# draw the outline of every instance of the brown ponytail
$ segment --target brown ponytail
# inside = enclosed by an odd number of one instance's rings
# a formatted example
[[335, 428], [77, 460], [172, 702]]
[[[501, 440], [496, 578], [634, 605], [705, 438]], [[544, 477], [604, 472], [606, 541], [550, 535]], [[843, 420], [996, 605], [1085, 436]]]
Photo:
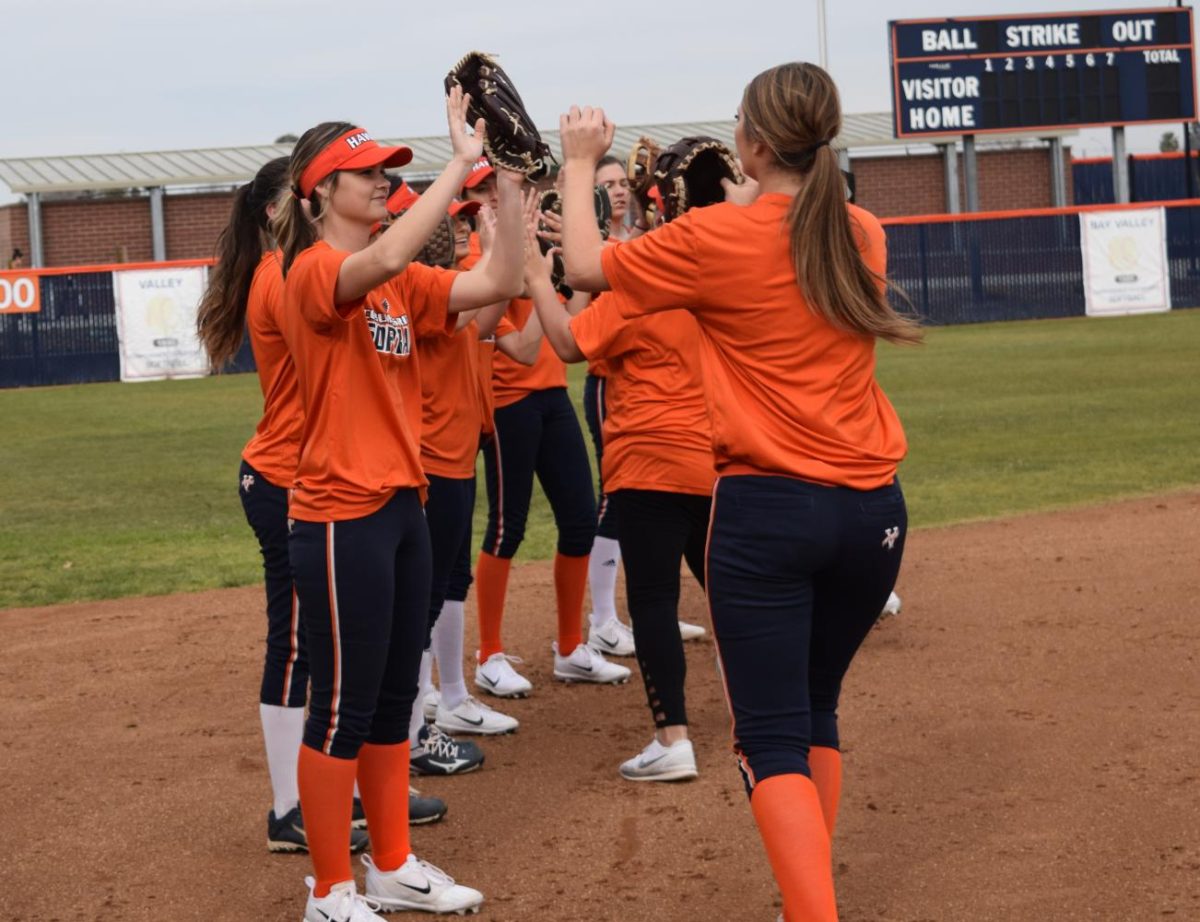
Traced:
[[218, 371], [234, 358], [242, 342], [248, 296], [254, 274], [264, 251], [271, 246], [267, 230], [267, 206], [277, 200], [286, 183], [288, 159], [281, 156], [262, 167], [251, 182], [239, 188], [235, 195], [229, 221], [217, 240], [216, 262], [198, 308], [196, 330], [213, 368]]
[[854, 236], [865, 233], [851, 219], [846, 207], [844, 178], [830, 144], [841, 130], [841, 108], [836, 87], [825, 70], [806, 62], [787, 63], [758, 74], [746, 88], [742, 102], [743, 131], [749, 140], [765, 143], [781, 169], [805, 177], [788, 213], [791, 253], [798, 283], [813, 310], [836, 327], [896, 343], [918, 344], [924, 335], [915, 317], [895, 311], [885, 295], [887, 281], [873, 273], [864, 263]]
[[[353, 124], [346, 122], [326, 122], [309, 129], [297, 141], [289, 161], [287, 181], [291, 191], [277, 210], [271, 222], [271, 230], [283, 254], [282, 270], [285, 277], [298, 254], [319, 240], [317, 225], [323, 215], [323, 205], [316, 189], [309, 199], [301, 199], [300, 179], [307, 166], [332, 142], [354, 128]], [[329, 194], [336, 188], [337, 176], [335, 171], [326, 190]]]

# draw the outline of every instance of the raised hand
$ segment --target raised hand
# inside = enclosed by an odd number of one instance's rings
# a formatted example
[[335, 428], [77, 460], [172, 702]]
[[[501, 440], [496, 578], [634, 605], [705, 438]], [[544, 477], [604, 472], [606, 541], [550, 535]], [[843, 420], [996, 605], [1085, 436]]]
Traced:
[[496, 218], [494, 211], [488, 205], [484, 205], [477, 214], [477, 224], [480, 242], [481, 254], [486, 254], [490, 253], [495, 241]]
[[737, 184], [726, 178], [722, 178], [720, 182], [725, 194], [725, 200], [743, 207], [754, 202], [759, 197], [759, 186], [758, 182], [746, 176], [741, 184]]
[[615, 124], [609, 121], [601, 108], [571, 106], [569, 112], [560, 116], [560, 134], [564, 163], [574, 160], [594, 165], [611, 147], [615, 130]]
[[461, 86], [454, 86], [449, 91], [446, 102], [447, 117], [454, 158], [468, 164], [473, 164], [483, 155], [483, 140], [486, 130], [484, 119], [479, 119], [475, 122], [473, 135], [467, 133], [466, 127], [470, 97], [464, 94]]

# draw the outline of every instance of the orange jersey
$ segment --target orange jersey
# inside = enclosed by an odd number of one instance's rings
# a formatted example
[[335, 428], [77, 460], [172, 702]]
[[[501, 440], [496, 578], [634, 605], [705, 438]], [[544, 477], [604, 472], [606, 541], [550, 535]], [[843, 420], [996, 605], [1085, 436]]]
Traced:
[[351, 303], [335, 305], [335, 290], [341, 263], [350, 255], [320, 242], [300, 253], [286, 276], [282, 332], [295, 364], [305, 414], [299, 460], [288, 513], [303, 521], [337, 521], [363, 517], [381, 508], [399, 488], [423, 488], [427, 483], [420, 463], [421, 382], [414, 340], [450, 331], [453, 318], [446, 313], [455, 273], [411, 264], [402, 274]]
[[264, 254], [253, 276], [246, 308], [246, 325], [264, 400], [263, 414], [253, 436], [243, 450], [242, 458], [276, 487], [291, 487], [298, 460], [303, 422], [303, 411], [293, 362], [282, 334], [279, 314], [283, 304], [283, 284], [280, 255], [277, 251]]
[[[632, 296], [620, 305], [628, 316], [686, 307], [699, 321], [704, 380], [709, 394], [717, 471], [722, 474], [775, 474], [858, 489], [873, 489], [891, 482], [908, 446], [896, 413], [875, 379], [874, 339], [837, 329], [811, 310], [798, 286], [790, 256], [786, 217], [792, 198], [783, 194], [768, 194], [746, 207], [725, 203], [691, 211], [676, 220], [634, 240], [604, 248], [600, 258], [606, 278], [614, 289]], [[863, 209], [847, 205], [865, 265], [882, 276], [886, 267], [886, 238], [877, 220]]]
[[450, 336], [418, 338], [417, 347], [420, 360], [422, 396], [421, 460], [425, 473], [448, 478], [463, 479], [472, 477], [486, 410], [480, 368], [480, 342], [476, 325], [473, 321]]
[[[566, 368], [544, 336], [541, 341], [537, 358], [533, 365], [529, 366], [519, 363], [500, 353], [494, 356], [492, 383], [496, 407], [511, 405], [534, 391], [566, 386]], [[518, 298], [511, 301], [505, 316], [515, 329], [522, 331], [534, 311], [533, 300]]]
[[587, 366], [587, 373], [593, 377], [604, 378], [608, 378], [608, 366], [606, 361], [602, 358], [589, 359]]
[[600, 296], [569, 323], [580, 350], [589, 358], [604, 358], [607, 369], [606, 414], [603, 426], [603, 484], [608, 494], [623, 488], [710, 495], [715, 477], [709, 416], [700, 369], [699, 326], [690, 313], [676, 310], [629, 319], [620, 312], [624, 295], [610, 292]]

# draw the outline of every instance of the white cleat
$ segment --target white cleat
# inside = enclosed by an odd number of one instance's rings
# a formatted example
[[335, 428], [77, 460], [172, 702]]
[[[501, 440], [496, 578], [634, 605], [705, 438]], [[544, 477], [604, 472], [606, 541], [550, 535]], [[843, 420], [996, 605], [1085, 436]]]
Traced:
[[681, 620], [678, 622], [681, 638], [684, 641], [694, 640], [704, 637], [708, 631], [702, 626], [697, 624], [686, 622]]
[[590, 628], [588, 638], [588, 644], [605, 654], [619, 656], [632, 656], [635, 652], [634, 636], [631, 628], [614, 616], [598, 627], [593, 624]]
[[898, 615], [901, 611], [902, 604], [900, 598], [893, 590], [890, 594], [880, 614], [881, 619], [882, 618]]
[[477, 912], [484, 895], [477, 890], [458, 884], [442, 870], [409, 854], [404, 864], [396, 870], [385, 872], [376, 867], [368, 854], [361, 857], [367, 870], [364, 888], [369, 900], [379, 904], [384, 912], [399, 910], [418, 910], [426, 912], [463, 914]]
[[500, 652], [492, 655], [482, 664], [477, 665], [475, 676], [475, 685], [488, 693], [498, 697], [511, 698], [525, 698], [532, 689], [532, 684], [513, 669], [511, 663], [523, 663], [521, 658]]
[[662, 782], [691, 780], [698, 776], [693, 747], [689, 740], [680, 740], [669, 746], [664, 746], [655, 738], [641, 753], [621, 764], [619, 771], [623, 778], [633, 781], [658, 781]]
[[559, 655], [557, 641], [553, 644], [554, 656], [554, 675], [556, 679], [567, 682], [587, 682], [603, 684], [622, 684], [629, 680], [631, 672], [627, 667], [608, 662], [601, 653], [589, 644], [581, 643], [566, 657]]
[[312, 893], [316, 882], [311, 876], [304, 879], [309, 889], [309, 894], [305, 909], [304, 922], [384, 922], [383, 917], [376, 914], [381, 908], [380, 904], [357, 894], [353, 880], [334, 885], [325, 897], [318, 898]]
[[442, 730], [452, 733], [491, 735], [511, 733], [519, 728], [519, 720], [495, 710], [484, 704], [472, 696], [468, 697], [454, 708], [448, 708], [440, 702], [436, 710], [435, 725]]
[[435, 689], [425, 695], [422, 701], [423, 715], [426, 722], [433, 722], [436, 718], [437, 711], [441, 698], [440, 690]]

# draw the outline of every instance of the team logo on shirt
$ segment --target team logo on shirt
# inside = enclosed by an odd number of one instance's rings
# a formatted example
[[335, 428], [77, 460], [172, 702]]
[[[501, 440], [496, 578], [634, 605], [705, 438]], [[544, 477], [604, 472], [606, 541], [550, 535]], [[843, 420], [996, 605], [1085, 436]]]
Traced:
[[365, 308], [365, 315], [377, 352], [386, 355], [407, 356], [411, 353], [412, 337], [408, 315], [393, 316], [386, 312], [390, 306], [385, 298], [381, 303], [384, 313], [369, 308]]

